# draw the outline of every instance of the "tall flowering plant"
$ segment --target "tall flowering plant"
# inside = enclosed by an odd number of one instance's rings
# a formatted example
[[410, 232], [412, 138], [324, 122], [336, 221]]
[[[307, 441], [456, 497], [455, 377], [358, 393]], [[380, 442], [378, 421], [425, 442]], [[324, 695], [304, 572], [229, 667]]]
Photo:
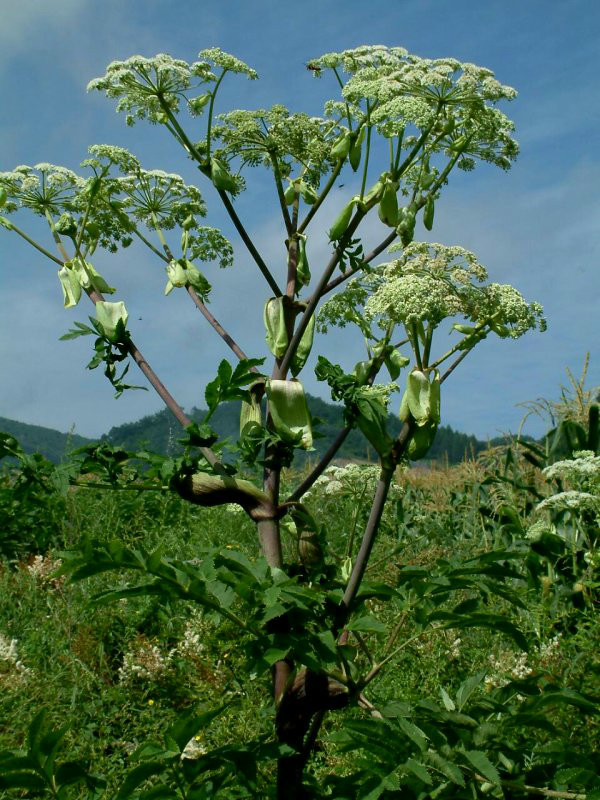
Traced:
[[[252, 673], [272, 673], [275, 742], [244, 750], [256, 760], [276, 758], [279, 766], [272, 796], [291, 798], [319, 795], [306, 770], [326, 714], [358, 705], [381, 720], [367, 696], [368, 686], [390, 664], [399, 630], [389, 630], [370, 608], [368, 600], [393, 601], [417, 615], [420, 625], [493, 626], [491, 614], [477, 616], [478, 599], [445, 618], [438, 607], [454, 591], [493, 592], [513, 575], [500, 553], [492, 570], [476, 562], [468, 576], [449, 573], [433, 590], [422, 574], [388, 586], [364, 579], [398, 466], [426, 456], [443, 414], [443, 385], [461, 361], [490, 335], [513, 340], [545, 324], [539, 304], [527, 302], [514, 287], [490, 282], [476, 255], [459, 246], [413, 240], [418, 220], [428, 232], [445, 212], [442, 194], [455, 169], [471, 172], [482, 161], [508, 170], [518, 153], [511, 120], [498, 107], [517, 93], [498, 82], [490, 70], [450, 58], [422, 59], [399, 47], [365, 46], [312, 59], [306, 66], [315, 77], [330, 82], [336, 93], [318, 117], [276, 106], [254, 110], [221, 110], [219, 89], [230, 76], [256, 80], [256, 72], [237, 58], [217, 49], [202, 50], [193, 64], [162, 54], [113, 62], [88, 88], [115, 100], [130, 127], [144, 120], [161, 127], [196, 165], [202, 182], [224, 207], [257, 269], [257, 281], [265, 290], [263, 307], [256, 310], [255, 325], [264, 327], [266, 350], [249, 355], [209, 310], [213, 264], [230, 268], [234, 249], [220, 230], [202, 223], [208, 209], [200, 189], [174, 174], [144, 168], [137, 157], [119, 146], [93, 145], [80, 173], [43, 163], [0, 173], [1, 226], [24, 240], [56, 265], [65, 308], [76, 307], [85, 293], [96, 308], [89, 324], [78, 322], [64, 338], [93, 335], [96, 341], [89, 369], [102, 365], [118, 395], [131, 387], [123, 379], [133, 361], [186, 430], [185, 456], [160, 462], [157, 481], [198, 506], [234, 504], [257, 525], [256, 559], [250, 559], [231, 544], [193, 563], [126, 548], [120, 542], [88, 543], [68, 565], [75, 579], [111, 569], [126, 569], [152, 576], [146, 591], [193, 602], [238, 626]], [[207, 417], [204, 425], [193, 424], [131, 338], [125, 301], [104, 299], [117, 292], [107, 256], [136, 242], [165, 269], [165, 295], [181, 288], [231, 350], [233, 364], [223, 359], [206, 389]], [[417, 724], [401, 716], [386, 731], [398, 744], [393, 765], [381, 760], [376, 787], [363, 765], [350, 777], [331, 775], [324, 789], [332, 796], [379, 797], [382, 791], [405, 789], [420, 797], [427, 786], [443, 797], [483, 779], [499, 788], [498, 771], [484, 752], [462, 741], [432, 712]], [[352, 429], [359, 428], [377, 454], [379, 467], [360, 490], [370, 493], [365, 525], [354, 533], [344, 561], [328, 556], [326, 531], [315, 505], [305, 501]], [[336, 365], [319, 355], [314, 372], [344, 407], [345, 425], [322, 459], [288, 494], [282, 493], [281, 470], [292, 465], [298, 449], [312, 449], [313, 427], [301, 380], [308, 358], [330, 326], [356, 326], [366, 342], [363, 360]], [[225, 752], [191, 762], [183, 751], [194, 730], [210, 720], [194, 716], [169, 736], [164, 757], [137, 769], [118, 795], [126, 798], [169, 765], [185, 797], [236, 796]], [[268, 263], [239, 216], [235, 200], [250, 187], [257, 168], [270, 177], [287, 257], [284, 269]], [[222, 402], [240, 403], [239, 457], [235, 464], [225, 463], [208, 420]], [[311, 257], [320, 243], [314, 222], [342, 173], [355, 192], [328, 228], [330, 257], [321, 265]], [[119, 484], [123, 454], [112, 462], [106, 449], [87, 451], [85, 469], [104, 464], [110, 485]], [[27, 210], [47, 220], [51, 244], [38, 242], [14, 220]], [[363, 222], [373, 216], [379, 219], [380, 242], [367, 253], [362, 241]], [[297, 558], [283, 559], [282, 534], [297, 536]], [[240, 767], [236, 784], [256, 793], [256, 776]], [[388, 431], [388, 413], [398, 414], [403, 426], [396, 437]], [[358, 733], [347, 729], [346, 750], [365, 746]], [[504, 619], [501, 629], [522, 642], [521, 634]], [[369, 654], [383, 636], [389, 639], [380, 654]], [[261, 482], [247, 472], [258, 464], [263, 470]], [[215, 794], [205, 794], [209, 770]]]

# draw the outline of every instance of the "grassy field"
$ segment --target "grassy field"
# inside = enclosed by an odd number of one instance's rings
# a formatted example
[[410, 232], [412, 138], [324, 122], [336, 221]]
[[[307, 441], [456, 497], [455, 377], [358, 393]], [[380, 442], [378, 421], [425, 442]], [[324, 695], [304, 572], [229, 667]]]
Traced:
[[[183, 710], [200, 703], [212, 708], [230, 701], [225, 713], [188, 745], [199, 754], [228, 743], [272, 736], [273, 706], [268, 672], [256, 675], [245, 667], [245, 637], [229, 622], [182, 601], [167, 603], [148, 597], [134, 597], [103, 605], [91, 601], [101, 591], [127, 585], [130, 576], [111, 572], [74, 583], [56, 573], [62, 555], [85, 538], [101, 541], [112, 539], [151, 550], [161, 543], [166, 555], [193, 560], [212, 548], [236, 548], [254, 559], [259, 556], [254, 525], [234, 506], [200, 510], [169, 494], [74, 488], [28, 524], [48, 527], [43, 552], [0, 562], [0, 749], [23, 746], [31, 720], [44, 707], [49, 724], [69, 726], [62, 747], [69, 758], [83, 759], [108, 780], [105, 797], [115, 797], [134, 751], [147, 740], [158, 739]], [[480, 673], [475, 695], [499, 697], [504, 690], [513, 716], [518, 713], [520, 680], [525, 694], [552, 686], [596, 698], [600, 693], [600, 629], [590, 569], [578, 577], [541, 558], [531, 573], [531, 497], [510, 483], [496, 480], [501, 455], [490, 452], [479, 461], [445, 469], [398, 473], [366, 578], [398, 586], [406, 567], [424, 568], [430, 576], [445, 575], [449, 567], [500, 548], [516, 548], [522, 555], [514, 562], [521, 577], [512, 581], [523, 601], [520, 609], [493, 593], [484, 598], [489, 612], [506, 614], [526, 636], [530, 652], [524, 653], [511, 638], [494, 629], [419, 625], [418, 594], [412, 605], [369, 601], [369, 611], [385, 625], [386, 635], [374, 632], [350, 638], [359, 664], [393, 655], [364, 693], [372, 708], [354, 705], [342, 713], [356, 720], [369, 719], [391, 703], [448, 703], [467, 677]], [[560, 741], [563, 762], [570, 752], [590, 773], [599, 771], [600, 718], [575, 703], [550, 705], [543, 715], [556, 729], [513, 725], [489, 735], [508, 737], [501, 750], [522, 753], [520, 770], [527, 768], [527, 780], [547, 785], [553, 745]], [[306, 503], [319, 509], [327, 529], [327, 561], [341, 571], [367, 517], [374, 468], [351, 467], [331, 471], [311, 491]], [[332, 773], [341, 775], [352, 768], [356, 757], [337, 746], [341, 715], [331, 714], [325, 720], [321, 746], [309, 769], [317, 779]], [[287, 563], [297, 561], [296, 540], [290, 531], [285, 541]], [[532, 469], [519, 478], [543, 490], [543, 478]], [[445, 607], [454, 608], [472, 595], [459, 590]], [[261, 778], [267, 785], [274, 766], [266, 762]], [[28, 796], [0, 790], [0, 797]]]

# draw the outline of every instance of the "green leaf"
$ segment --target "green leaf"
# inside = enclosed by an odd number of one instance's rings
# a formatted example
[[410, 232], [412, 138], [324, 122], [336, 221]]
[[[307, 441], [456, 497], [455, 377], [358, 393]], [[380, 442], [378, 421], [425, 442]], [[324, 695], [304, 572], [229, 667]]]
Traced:
[[456, 705], [447, 692], [443, 687], [440, 687], [440, 694], [444, 705], [447, 711], [453, 711], [456, 709]]
[[140, 764], [129, 773], [120, 788], [114, 800], [126, 800], [131, 797], [133, 793], [144, 781], [153, 776], [161, 774], [166, 768], [165, 762], [161, 760], [157, 760]]
[[87, 781], [88, 777], [88, 773], [82, 762], [76, 761], [69, 761], [61, 764], [57, 769], [55, 775], [58, 785], [63, 786], [69, 785], [81, 781]]
[[206, 728], [230, 706], [232, 702], [228, 702], [215, 709], [200, 712], [196, 709], [191, 709], [184, 713], [179, 715], [178, 719], [169, 729], [167, 735], [171, 737], [176, 743], [181, 752], [193, 736], [197, 734], [199, 730]]
[[387, 631], [387, 626], [371, 615], [366, 615], [364, 616], [352, 621], [346, 626], [348, 630], [361, 632], [384, 633]]
[[455, 763], [451, 762], [444, 758], [437, 752], [430, 750], [427, 754], [427, 760], [451, 781], [464, 788], [465, 782], [461, 769]]
[[76, 321], [74, 324], [76, 327], [70, 330], [59, 338], [60, 341], [63, 341], [89, 335], [97, 335], [97, 332], [95, 330], [84, 324]]
[[475, 769], [479, 773], [489, 781], [496, 785], [500, 785], [501, 781], [497, 770], [484, 753], [480, 751], [464, 751], [464, 755], [469, 762]]
[[568, 688], [555, 691], [549, 691], [545, 692], [540, 696], [532, 699], [536, 707], [546, 707], [551, 705], [560, 704], [572, 705], [586, 711], [596, 714], [600, 713], [600, 704], [597, 700], [591, 701], [578, 692]]
[[262, 654], [262, 658], [270, 668], [276, 662], [285, 659], [289, 652], [289, 647], [270, 647]]
[[213, 411], [218, 405], [220, 397], [220, 378], [217, 376], [214, 380], [208, 383], [205, 389], [205, 398], [209, 411]]
[[33, 719], [29, 726], [27, 738], [29, 750], [32, 757], [40, 764], [40, 753], [39, 744], [42, 734], [42, 728], [47, 711], [43, 708]]
[[417, 746], [422, 753], [426, 750], [428, 737], [418, 726], [404, 718], [400, 717], [397, 720], [397, 724], [401, 729]]
[[408, 770], [423, 782], [428, 785], [432, 785], [433, 781], [426, 767], [420, 763], [411, 758], [409, 758], [402, 767]]
[[233, 370], [229, 362], [224, 358], [220, 363], [217, 372], [222, 387], [226, 386], [230, 383], [233, 372]]
[[218, 436], [207, 423], [199, 425], [194, 421], [185, 427], [186, 437], [178, 439], [178, 442], [187, 447], [191, 446], [198, 447], [210, 447], [218, 440]]
[[0, 774], [0, 789], [30, 789], [36, 791], [43, 791], [47, 786], [46, 782], [39, 776], [32, 772], [11, 772], [13, 773]]
[[461, 711], [474, 691], [480, 686], [487, 672], [483, 671], [468, 678], [461, 684], [456, 693], [456, 701], [458, 706], [458, 710]]

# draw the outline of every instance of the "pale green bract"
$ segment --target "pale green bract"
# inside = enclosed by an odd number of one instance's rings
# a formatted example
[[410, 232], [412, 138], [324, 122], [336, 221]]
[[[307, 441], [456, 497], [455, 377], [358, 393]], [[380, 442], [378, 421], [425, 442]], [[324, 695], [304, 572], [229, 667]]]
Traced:
[[100, 324], [107, 338], [111, 341], [116, 341], [118, 335], [117, 331], [117, 327], [120, 321], [126, 327], [128, 319], [128, 313], [123, 301], [113, 302], [103, 301], [99, 301], [95, 303], [96, 315], [96, 319]]

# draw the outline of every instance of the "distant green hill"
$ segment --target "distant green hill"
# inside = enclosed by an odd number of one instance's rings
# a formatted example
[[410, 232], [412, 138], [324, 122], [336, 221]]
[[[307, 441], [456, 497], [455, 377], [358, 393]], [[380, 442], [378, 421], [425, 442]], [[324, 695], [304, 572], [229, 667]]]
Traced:
[[24, 423], [0, 417], [0, 431], [7, 433], [15, 437], [27, 453], [39, 452], [49, 460], [55, 463], [61, 462], [67, 452], [92, 442], [93, 440], [74, 434], [66, 434], [49, 428]]
[[[144, 447], [153, 452], [171, 455], [177, 454], [182, 449], [177, 440], [181, 437], [181, 427], [169, 410], [165, 409], [136, 421], [111, 428], [101, 439], [129, 450], [136, 450]], [[44, 427], [31, 425], [0, 417], [0, 430], [15, 435], [27, 453], [38, 451], [55, 463], [59, 463], [67, 452], [95, 441], [75, 434], [66, 434]], [[342, 406], [326, 402], [319, 398], [307, 395], [309, 407], [312, 415], [321, 421], [315, 430], [323, 437], [314, 439], [315, 452], [309, 453], [298, 452], [299, 461], [315, 461], [325, 452], [343, 425], [343, 411]], [[441, 426], [429, 455], [430, 459], [457, 463], [480, 452], [487, 445], [472, 436], [457, 432], [448, 426]], [[221, 440], [228, 438], [234, 443], [239, 437], [239, 407], [232, 402], [219, 407], [210, 421]], [[338, 459], [369, 461], [375, 459], [375, 454], [359, 431], [353, 429], [337, 454]], [[398, 418], [390, 415], [388, 422], [390, 433], [397, 434], [401, 426]], [[207, 412], [193, 408], [190, 415], [193, 420], [201, 422]]]
[[[112, 428], [104, 438], [113, 444], [122, 446], [133, 451], [143, 445], [152, 451], [173, 455], [181, 450], [176, 440], [180, 437], [180, 425], [167, 409], [140, 420]], [[325, 452], [343, 425], [343, 406], [328, 403], [317, 397], [306, 395], [312, 416], [320, 419], [322, 423], [315, 428], [323, 438], [315, 438], [315, 452], [298, 454], [300, 460], [315, 460]], [[488, 445], [472, 436], [456, 432], [450, 426], [441, 426], [430, 453], [431, 460], [446, 460], [450, 463], [457, 463], [480, 452]], [[235, 442], [239, 436], [239, 407], [233, 403], [221, 405], [209, 422], [221, 439], [228, 438]], [[375, 454], [359, 431], [353, 429], [338, 452], [337, 459], [374, 461]], [[390, 415], [388, 422], [390, 433], [399, 434], [401, 424], [398, 418]], [[199, 423], [207, 413], [199, 409], [192, 409], [190, 417]]]

